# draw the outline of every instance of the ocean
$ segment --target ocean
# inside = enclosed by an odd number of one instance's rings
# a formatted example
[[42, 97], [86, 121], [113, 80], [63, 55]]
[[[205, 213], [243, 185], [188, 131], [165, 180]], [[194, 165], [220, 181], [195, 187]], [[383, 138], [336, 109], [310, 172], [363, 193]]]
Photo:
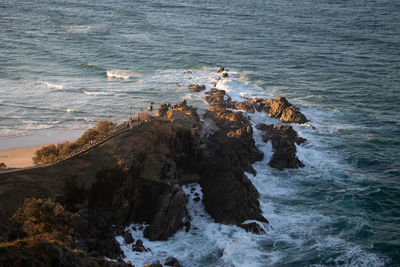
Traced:
[[[158, 0], [136, 1], [121, 0], [107, 1], [32, 1], [2, 0], [0, 4], [0, 149], [21, 145], [36, 145], [39, 139], [44, 143], [76, 137], [102, 119], [122, 121], [147, 107], [148, 103], [173, 103], [186, 99], [201, 110], [206, 107], [201, 94], [190, 93], [186, 85], [192, 83], [205, 83], [209, 89], [216, 78], [215, 68], [225, 65], [229, 70], [230, 77], [217, 85], [237, 99], [246, 96], [261, 96], [267, 98], [285, 96], [306, 115], [311, 122], [293, 127], [309, 142], [298, 147], [298, 156], [307, 166], [301, 169], [280, 171], [270, 168], [267, 163], [271, 153], [271, 145], [263, 142], [258, 131], [253, 132], [257, 145], [265, 154], [265, 160], [254, 165], [258, 176], [248, 175], [260, 193], [261, 209], [271, 224], [266, 235], [253, 235], [237, 227], [216, 224], [206, 213], [203, 206], [189, 197], [188, 209], [192, 216], [194, 228], [189, 234], [181, 231], [165, 242], [143, 241], [153, 251], [140, 254], [132, 252], [120, 241], [129, 259], [138, 266], [151, 260], [174, 256], [185, 266], [400, 266], [400, 2], [395, 0], [300, 0], [174, 1]], [[253, 123], [280, 123], [262, 113], [251, 115]], [[197, 185], [192, 185], [200, 194], [202, 189]]]

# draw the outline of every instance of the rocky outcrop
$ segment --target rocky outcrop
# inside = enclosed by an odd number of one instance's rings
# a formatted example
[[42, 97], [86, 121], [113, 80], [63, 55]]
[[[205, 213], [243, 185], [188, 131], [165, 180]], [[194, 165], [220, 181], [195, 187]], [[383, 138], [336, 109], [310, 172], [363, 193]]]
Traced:
[[243, 107], [247, 107], [251, 105], [259, 112], [263, 111], [268, 113], [269, 117], [280, 119], [285, 122], [296, 123], [303, 123], [307, 122], [305, 115], [301, 113], [299, 109], [290, 104], [285, 97], [279, 97], [272, 99], [254, 98], [250, 99], [248, 98], [241, 102]]
[[269, 163], [271, 167], [279, 169], [290, 168], [299, 168], [304, 167], [304, 164], [300, 161], [296, 155], [296, 144], [300, 145], [307, 140], [298, 136], [297, 132], [293, 130], [292, 126], [277, 125], [274, 129], [274, 125], [259, 124], [255, 127], [263, 132], [262, 138], [266, 142], [271, 141], [274, 153]]
[[157, 116], [155, 117], [163, 118], [166, 114], [166, 113], [168, 110], [170, 106], [169, 104], [160, 104], [158, 107], [155, 115]]
[[202, 85], [198, 84], [190, 84], [189, 86], [189, 90], [193, 92], [198, 92], [202, 91], [206, 89], [206, 87], [203, 83]]
[[233, 108], [236, 103], [232, 101], [231, 97], [229, 95], [228, 96], [224, 90], [220, 90], [216, 88], [212, 88], [211, 90], [205, 93], [205, 101], [211, 106], [217, 108]]
[[259, 206], [258, 197], [258, 192], [243, 171], [251, 172], [254, 176], [256, 172], [251, 164], [262, 159], [264, 154], [256, 148], [253, 136], [253, 130], [248, 117], [244, 113], [232, 111], [236, 103], [227, 95], [225, 91], [214, 88], [205, 94], [205, 100], [212, 106], [204, 113], [204, 121], [202, 128], [201, 138], [206, 147], [205, 152], [205, 157], [209, 159], [207, 167], [202, 175], [201, 184], [204, 196], [203, 200], [206, 210], [216, 222], [228, 224], [234, 224], [240, 226], [245, 220], [257, 220], [261, 222], [268, 222], [263, 216]]
[[186, 204], [186, 198], [185, 194], [180, 186], [175, 185], [170, 192], [166, 192], [163, 196], [160, 197], [162, 201], [159, 201], [154, 218], [151, 225], [145, 229], [144, 234], [148, 239], [153, 240], [165, 240], [173, 233], [180, 229], [183, 225], [183, 219], [186, 214], [185, 208]]
[[255, 111], [268, 113], [269, 117], [280, 119], [285, 122], [296, 123], [303, 123], [307, 122], [305, 115], [301, 113], [299, 109], [290, 104], [285, 97], [278, 97], [275, 99], [253, 98], [246, 98], [243, 102], [238, 102], [232, 101], [231, 97], [223, 90], [214, 88], [209, 91], [205, 93], [205, 99], [211, 106], [216, 107], [240, 110], [250, 113], [254, 113]]

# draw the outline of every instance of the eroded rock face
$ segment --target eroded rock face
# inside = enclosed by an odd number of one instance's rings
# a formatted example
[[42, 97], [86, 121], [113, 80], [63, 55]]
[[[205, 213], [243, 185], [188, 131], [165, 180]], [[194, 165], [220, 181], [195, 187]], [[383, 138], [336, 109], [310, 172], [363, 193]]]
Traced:
[[183, 225], [183, 220], [186, 214], [185, 208], [186, 204], [186, 198], [185, 194], [180, 186], [176, 185], [171, 188], [171, 190], [164, 193], [160, 198], [156, 212], [155, 218], [153, 220], [150, 226], [146, 228], [144, 232], [144, 236], [151, 240], [167, 240], [170, 235], [180, 229]]
[[269, 163], [271, 167], [279, 169], [290, 168], [299, 168], [304, 167], [304, 164], [300, 161], [296, 155], [297, 150], [295, 144], [299, 145], [307, 141], [304, 138], [298, 137], [297, 132], [293, 130], [292, 126], [277, 125], [274, 129], [274, 125], [258, 124], [256, 128], [263, 131], [263, 140], [266, 142], [271, 141], [274, 153]]
[[258, 197], [258, 192], [244, 173], [244, 170], [254, 174], [256, 173], [251, 164], [262, 159], [264, 154], [256, 148], [253, 136], [253, 130], [248, 117], [244, 113], [230, 110], [234, 105], [230, 97], [223, 90], [213, 89], [206, 93], [205, 99], [211, 106], [204, 115], [204, 122], [202, 128], [202, 142], [206, 145], [205, 156], [208, 160], [208, 164], [201, 178], [201, 184], [204, 196], [203, 200], [206, 210], [216, 222], [239, 225], [246, 220], [257, 220], [261, 222], [268, 222], [263, 216], [259, 206]]

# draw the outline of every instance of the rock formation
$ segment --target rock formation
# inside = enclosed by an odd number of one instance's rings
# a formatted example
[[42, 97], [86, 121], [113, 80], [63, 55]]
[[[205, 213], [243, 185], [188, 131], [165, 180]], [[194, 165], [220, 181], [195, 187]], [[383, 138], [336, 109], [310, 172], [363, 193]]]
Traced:
[[[306, 121], [305, 116], [284, 98], [268, 99], [257, 98], [247, 99], [240, 103], [233, 101], [224, 91], [214, 88], [205, 93], [205, 99], [210, 105], [201, 119], [196, 108], [188, 105], [185, 100], [174, 105], [160, 104], [154, 117], [147, 113], [136, 114], [137, 122], [125, 123], [129, 125], [136, 125], [91, 150], [62, 162], [47, 166], [18, 171], [0, 175], [1, 188], [0, 193], [0, 237], [2, 241], [15, 239], [16, 228], [8, 219], [22, 203], [25, 197], [50, 197], [61, 203], [70, 211], [79, 214], [74, 237], [78, 248], [91, 257], [97, 258], [103, 256], [117, 260], [123, 254], [114, 236], [121, 234], [126, 244], [131, 244], [134, 251], [147, 251], [141, 240], [135, 240], [124, 228], [132, 223], [147, 223], [143, 236], [151, 240], [166, 240], [184, 226], [186, 231], [190, 231], [190, 218], [186, 210], [186, 196], [181, 185], [195, 182], [200, 183], [203, 193], [203, 202], [206, 210], [216, 222], [236, 225], [250, 232], [259, 234], [264, 232], [260, 223], [269, 223], [263, 215], [258, 200], [259, 194], [245, 173], [256, 174], [252, 164], [263, 159], [263, 153], [257, 149], [253, 136], [253, 129], [248, 116], [244, 112], [266, 111], [272, 117], [287, 121], [302, 123]], [[256, 127], [263, 132], [264, 141], [271, 141], [275, 153], [268, 164], [275, 168], [296, 168], [304, 166], [296, 156], [295, 143], [299, 144], [305, 141], [289, 126], [272, 126], [263, 124]], [[205, 90], [205, 86], [192, 85], [192, 90], [197, 91]], [[167, 262], [171, 266], [180, 266], [174, 258]], [[80, 265], [79, 259], [71, 254], [71, 261]], [[249, 219], [257, 222], [245, 223]]]
[[304, 164], [300, 161], [296, 155], [297, 150], [295, 144], [299, 145], [305, 142], [307, 140], [298, 136], [297, 132], [293, 130], [292, 126], [277, 125], [274, 129], [274, 125], [260, 124], [256, 126], [259, 130], [263, 131], [263, 140], [266, 142], [271, 141], [274, 153], [269, 163], [270, 166], [278, 169], [291, 168], [295, 168], [304, 167]]

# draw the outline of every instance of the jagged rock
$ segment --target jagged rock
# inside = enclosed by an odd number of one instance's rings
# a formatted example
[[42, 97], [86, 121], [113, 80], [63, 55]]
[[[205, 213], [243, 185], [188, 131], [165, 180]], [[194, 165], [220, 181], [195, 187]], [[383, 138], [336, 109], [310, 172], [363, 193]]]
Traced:
[[186, 197], [181, 187], [176, 185], [171, 188], [171, 191], [168, 191], [160, 197], [159, 205], [156, 210], [156, 214], [151, 224], [146, 228], [144, 232], [144, 236], [150, 240], [165, 240], [173, 233], [174, 233], [182, 227], [182, 221], [186, 214], [185, 208], [186, 204]]
[[127, 231], [123, 233], [123, 237], [126, 244], [130, 244], [134, 242], [134, 239], [131, 233]]
[[295, 168], [304, 167], [304, 164], [300, 161], [296, 155], [297, 150], [295, 144], [296, 143], [299, 145], [305, 142], [306, 139], [299, 137], [296, 131], [290, 126], [277, 125], [274, 129], [273, 125], [260, 124], [256, 126], [258, 129], [263, 131], [263, 140], [266, 142], [271, 141], [274, 153], [270, 160], [269, 165], [274, 168], [280, 169], [289, 168]]
[[231, 98], [229, 95], [228, 96], [224, 90], [220, 90], [215, 88], [212, 88], [211, 90], [205, 93], [205, 99], [210, 105], [211, 106], [217, 108], [233, 108], [235, 103], [233, 103]]
[[169, 104], [160, 104], [157, 109], [156, 113], [156, 117], [163, 118], [165, 117], [170, 106]]
[[147, 109], [150, 111], [153, 111], [153, 102], [150, 102]]
[[252, 98], [252, 99], [248, 98], [244, 101], [239, 103], [237, 109], [246, 107], [246, 108], [250, 109], [249, 106], [252, 105], [258, 112], [264, 111], [268, 113], [269, 117], [278, 118], [285, 122], [298, 123], [303, 123], [307, 122], [305, 115], [301, 113], [299, 109], [290, 104], [285, 97], [280, 96], [275, 99]]
[[[255, 171], [251, 164], [262, 159], [264, 154], [256, 148], [253, 136], [253, 130], [248, 117], [241, 112], [236, 112], [218, 107], [217, 108], [211, 107], [204, 113], [204, 118], [212, 120], [220, 134], [214, 134], [212, 141], [217, 146], [224, 144], [229, 143], [229, 147], [225, 153], [229, 155], [230, 151], [232, 153], [231, 158], [235, 158], [239, 164], [239, 166], [245, 170], [254, 174], [255, 176]], [[216, 150], [215, 154], [219, 154], [220, 152]]]
[[206, 95], [205, 99], [211, 106], [204, 115], [203, 131], [207, 131], [207, 133], [201, 133], [202, 141], [207, 147], [206, 152], [207, 168], [204, 169], [200, 183], [201, 183], [203, 194], [203, 202], [207, 211], [215, 221], [221, 223], [238, 225], [247, 220], [257, 220], [263, 222], [268, 222], [263, 216], [259, 206], [258, 197], [258, 192], [244, 173], [244, 170], [256, 174], [252, 164], [256, 161], [262, 160], [263, 156], [262, 152], [257, 149], [252, 135], [253, 131], [249, 119], [241, 112], [236, 112], [226, 109], [233, 105], [230, 97], [225, 94], [224, 90], [212, 89]]
[[189, 88], [192, 92], [199, 92], [206, 89], [206, 87], [203, 83], [202, 85], [198, 84], [191, 84], [190, 83]]
[[244, 102], [236, 103], [234, 107], [235, 107], [235, 109], [244, 111], [250, 113], [254, 113], [254, 108], [251, 102], [249, 101], [242, 101]]
[[218, 67], [216, 71], [216, 73], [220, 73], [224, 71], [225, 69], [225, 67]]
[[180, 263], [179, 262], [176, 258], [172, 257], [169, 257], [165, 260], [164, 265], [168, 266], [179, 267], [180, 267]]
[[226, 78], [230, 75], [226, 72], [223, 72], [221, 75], [222, 78]]
[[246, 232], [250, 232], [256, 234], [261, 234], [265, 233], [265, 232], [261, 226], [257, 223], [256, 222], [252, 222], [252, 223], [241, 224], [238, 226], [246, 230]]

